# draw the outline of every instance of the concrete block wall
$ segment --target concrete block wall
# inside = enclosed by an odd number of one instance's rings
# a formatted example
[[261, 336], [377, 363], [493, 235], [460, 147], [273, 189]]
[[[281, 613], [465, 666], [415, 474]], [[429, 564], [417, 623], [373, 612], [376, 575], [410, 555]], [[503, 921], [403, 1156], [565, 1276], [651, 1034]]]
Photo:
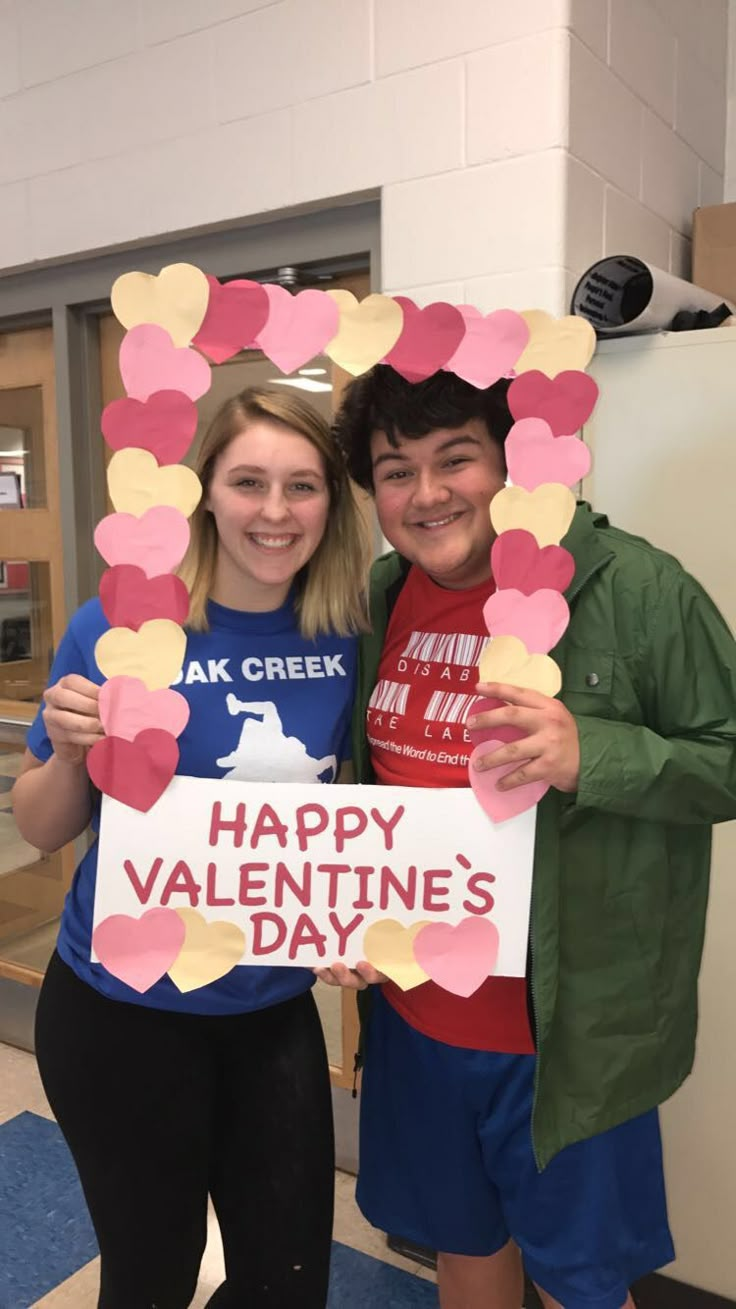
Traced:
[[633, 253], [679, 276], [689, 277], [692, 211], [698, 206], [719, 203], [723, 198], [727, 96], [727, 52], [730, 0], [571, 0], [569, 147], [571, 159], [568, 192], [569, 215], [567, 247], [571, 273], [579, 276], [592, 254]]
[[54, 0], [0, 0], [0, 270], [380, 188], [384, 286], [424, 301], [440, 297], [492, 306], [565, 308], [575, 274], [602, 253], [624, 248], [680, 273], [686, 266], [691, 208], [721, 197], [725, 111], [725, 26], [728, 0], [387, 0]]

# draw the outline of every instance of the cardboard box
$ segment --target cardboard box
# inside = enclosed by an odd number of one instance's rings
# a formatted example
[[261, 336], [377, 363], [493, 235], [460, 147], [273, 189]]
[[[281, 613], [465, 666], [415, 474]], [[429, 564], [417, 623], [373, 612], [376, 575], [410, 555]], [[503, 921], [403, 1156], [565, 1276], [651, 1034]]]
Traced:
[[721, 296], [727, 301], [736, 304], [736, 202], [698, 208], [693, 214], [693, 256], [692, 279], [695, 284]]

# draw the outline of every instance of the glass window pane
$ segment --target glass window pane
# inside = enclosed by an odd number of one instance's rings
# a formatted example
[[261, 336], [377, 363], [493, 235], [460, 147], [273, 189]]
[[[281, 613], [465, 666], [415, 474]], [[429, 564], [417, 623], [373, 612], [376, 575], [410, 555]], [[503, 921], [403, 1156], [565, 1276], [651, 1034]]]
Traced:
[[19, 483], [22, 505], [29, 508], [46, 508], [46, 477], [43, 436], [43, 399], [41, 386], [0, 390], [0, 474], [9, 473], [15, 474]]
[[0, 699], [38, 703], [47, 683], [53, 649], [51, 621], [51, 583], [48, 563], [9, 560], [0, 562]]

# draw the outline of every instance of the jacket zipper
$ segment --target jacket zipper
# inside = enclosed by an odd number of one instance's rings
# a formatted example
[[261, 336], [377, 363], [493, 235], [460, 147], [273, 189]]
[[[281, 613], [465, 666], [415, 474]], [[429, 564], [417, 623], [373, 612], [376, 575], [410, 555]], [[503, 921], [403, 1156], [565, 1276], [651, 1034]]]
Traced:
[[[534, 919], [535, 883], [533, 880], [530, 910], [529, 943], [530, 949], [530, 977], [529, 981], [534, 1028], [534, 1035], [536, 1051], [534, 1074], [532, 1117], [537, 1103], [539, 1087], [539, 1074], [541, 1047], [534, 983], [534, 964], [535, 948], [533, 923]], [[579, 579], [575, 578], [567, 597], [568, 605], [575, 599], [586, 584], [615, 555], [611, 554], [599, 560]], [[540, 1164], [532, 1122], [532, 1150], [538, 1174], [542, 1171]]]

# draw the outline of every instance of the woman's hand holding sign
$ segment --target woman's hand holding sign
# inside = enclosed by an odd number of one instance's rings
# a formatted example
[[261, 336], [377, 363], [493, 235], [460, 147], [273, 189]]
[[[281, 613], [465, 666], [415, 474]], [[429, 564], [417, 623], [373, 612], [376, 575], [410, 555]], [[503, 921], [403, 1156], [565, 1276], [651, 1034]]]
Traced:
[[84, 762], [88, 749], [103, 737], [103, 731], [99, 716], [99, 686], [81, 675], [68, 674], [44, 692], [43, 721], [56, 758], [64, 763], [79, 765]]
[[314, 968], [315, 975], [322, 981], [331, 986], [340, 986], [347, 989], [362, 990], [372, 984], [379, 984], [388, 981], [387, 977], [366, 961], [362, 961], [357, 964], [355, 969], [350, 969], [346, 964], [339, 962], [333, 963], [332, 968]]
[[492, 732], [500, 727], [515, 727], [524, 733], [523, 738], [503, 745], [485, 756], [477, 756], [474, 767], [479, 771], [507, 766], [518, 762], [520, 766], [499, 779], [497, 786], [498, 791], [508, 791], [532, 782], [543, 781], [563, 792], [574, 792], [578, 787], [580, 764], [580, 752], [577, 726], [574, 717], [560, 701], [535, 691], [498, 683], [479, 683], [476, 689], [481, 696], [505, 701], [502, 706], [473, 715], [467, 721], [468, 730]]

